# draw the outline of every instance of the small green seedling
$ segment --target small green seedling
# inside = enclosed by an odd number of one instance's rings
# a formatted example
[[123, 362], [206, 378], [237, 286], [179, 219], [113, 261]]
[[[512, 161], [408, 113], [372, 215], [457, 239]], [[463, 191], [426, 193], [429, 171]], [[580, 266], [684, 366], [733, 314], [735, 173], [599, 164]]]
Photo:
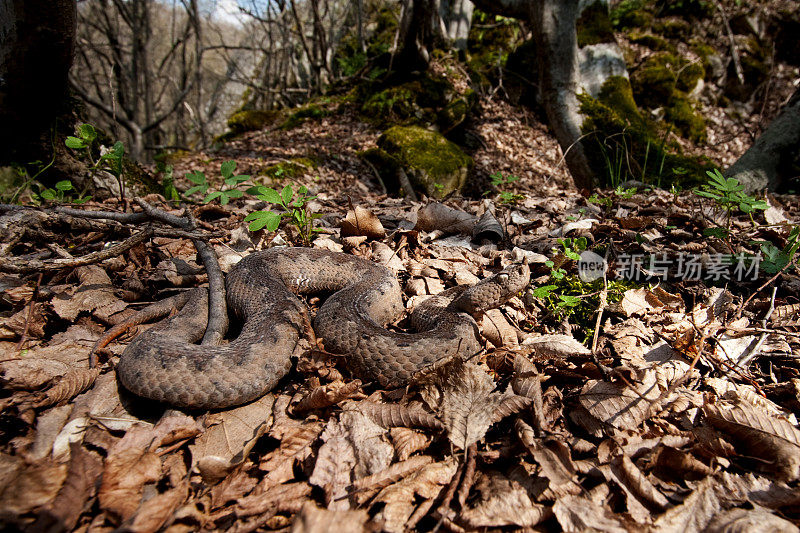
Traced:
[[[497, 189], [501, 189], [518, 181], [519, 181], [519, 177], [511, 175], [504, 176], [502, 173], [498, 172], [491, 175], [490, 176], [492, 186]], [[515, 204], [526, 198], [525, 195], [505, 190], [500, 190], [498, 196], [498, 203], [507, 205], [511, 204]], [[484, 196], [490, 194], [491, 191], [484, 192]]]
[[64, 144], [69, 148], [80, 152], [85, 150], [85, 156], [90, 164], [93, 171], [104, 170], [110, 173], [115, 177], [119, 185], [121, 200], [125, 195], [124, 162], [125, 148], [123, 142], [117, 141], [110, 149], [105, 149], [101, 146], [101, 154], [98, 160], [94, 160], [92, 149], [93, 145], [98, 138], [98, 134], [95, 128], [90, 124], [80, 124], [76, 130], [76, 136], [68, 136]]
[[64, 180], [56, 183], [54, 188], [46, 188], [42, 190], [39, 196], [44, 200], [62, 203], [82, 204], [91, 199], [91, 196], [86, 196], [80, 195], [76, 198], [66, 194], [67, 193], [74, 190], [73, 184], [68, 180]]
[[315, 233], [320, 232], [318, 228], [313, 228], [313, 221], [323, 215], [315, 213], [310, 213], [307, 204], [317, 196], [310, 196], [308, 189], [304, 186], [300, 186], [295, 193], [291, 185], [288, 184], [279, 192], [274, 189], [263, 186], [253, 187], [246, 192], [254, 195], [259, 199], [282, 208], [284, 212], [268, 211], [256, 211], [248, 215], [243, 221], [250, 222], [249, 227], [250, 231], [256, 231], [266, 228], [269, 232], [276, 231], [282, 219], [287, 218], [291, 224], [297, 228], [301, 239], [304, 245], [310, 245]]
[[208, 203], [216, 199], [223, 205], [227, 205], [231, 199], [242, 197], [244, 193], [237, 187], [242, 183], [250, 179], [251, 175], [233, 175], [237, 165], [235, 161], [231, 160], [222, 163], [220, 169], [224, 184], [226, 188], [208, 193], [210, 185], [204, 173], [200, 171], [194, 171], [186, 174], [186, 178], [196, 185], [186, 191], [185, 196], [189, 196], [198, 193], [205, 194], [203, 202]]
[[730, 233], [732, 211], [738, 208], [742, 212], [748, 215], [754, 223], [752, 214], [756, 210], [765, 210], [770, 206], [765, 200], [757, 199], [745, 193], [743, 185], [735, 178], [725, 178], [718, 169], [706, 172], [709, 178], [708, 182], [700, 187], [693, 190], [695, 195], [714, 200], [720, 208], [726, 212], [727, 220], [724, 228], [709, 228], [704, 231], [704, 235], [719, 237], [723, 239], [727, 238]]

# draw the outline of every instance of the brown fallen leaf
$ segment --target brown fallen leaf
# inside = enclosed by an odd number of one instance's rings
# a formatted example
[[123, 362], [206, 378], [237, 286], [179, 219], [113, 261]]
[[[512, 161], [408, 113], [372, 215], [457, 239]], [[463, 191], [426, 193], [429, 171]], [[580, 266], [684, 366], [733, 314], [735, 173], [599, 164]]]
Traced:
[[460, 358], [456, 358], [440, 368], [429, 378], [436, 381], [435, 385], [430, 383], [426, 385], [422, 392], [428, 403], [434, 402], [447, 431], [451, 442], [462, 449], [466, 449], [483, 437], [493, 422], [494, 412], [506, 395], [494, 391], [495, 383], [485, 371], [473, 363], [465, 363]]
[[762, 508], [754, 509], [732, 509], [716, 514], [705, 529], [703, 533], [767, 533], [772, 532], [795, 533], [800, 532], [800, 528], [788, 521]]
[[44, 459], [28, 465], [22, 458], [5, 454], [0, 454], [0, 516], [17, 516], [27, 513], [36, 508], [47, 504], [54, 499], [61, 488], [67, 473], [67, 465], [55, 463], [52, 459]]
[[529, 528], [535, 526], [552, 515], [552, 511], [546, 506], [534, 503], [526, 489], [518, 483], [497, 472], [492, 472], [482, 477], [474, 487], [479, 496], [475, 504], [462, 510], [458, 517], [459, 522], [470, 528], [495, 528], [505, 526], [514, 526], [522, 528]]
[[449, 207], [437, 202], [431, 202], [417, 212], [417, 221], [415, 229], [430, 232], [438, 230], [445, 234], [465, 234], [470, 235], [477, 219], [477, 217], [463, 211]]
[[43, 397], [36, 403], [36, 407], [40, 408], [60, 404], [76, 396], [89, 389], [94, 383], [100, 373], [100, 369], [96, 368], [92, 369], [71, 369], [52, 387], [46, 391]]
[[256, 401], [237, 408], [209, 415], [206, 420], [207, 429], [191, 446], [193, 466], [196, 466], [207, 483], [212, 483], [221, 479], [246, 457], [256, 440], [267, 431], [275, 396], [268, 394]]
[[612, 481], [624, 491], [629, 514], [640, 524], [651, 523], [653, 511], [662, 512], [669, 507], [669, 501], [647, 478], [629, 457], [618, 451], [607, 465], [602, 465], [600, 469], [608, 481]]
[[318, 438], [324, 427], [323, 422], [311, 420], [284, 432], [280, 447], [263, 458], [258, 468], [267, 473], [259, 485], [265, 488], [285, 482], [294, 478], [293, 468], [295, 463], [305, 460], [312, 452], [311, 445]]
[[591, 380], [582, 388], [579, 398], [580, 404], [602, 424], [607, 424], [615, 428], [635, 429], [650, 415], [651, 406], [660, 395], [653, 370], [644, 370], [630, 385], [621, 380], [614, 382]]
[[342, 237], [353, 236], [365, 236], [371, 239], [382, 239], [385, 235], [385, 231], [379, 219], [369, 210], [360, 206], [355, 206], [353, 210], [348, 211], [345, 218], [340, 222]]
[[302, 400], [293, 407], [293, 413], [297, 414], [314, 409], [320, 409], [335, 405], [352, 396], [360, 389], [362, 383], [358, 380], [354, 380], [346, 383], [342, 381], [333, 382], [322, 386], [318, 386], [304, 396]]
[[389, 430], [390, 435], [398, 460], [403, 461], [411, 457], [411, 455], [428, 447], [432, 439], [421, 432], [409, 428], [401, 427], [394, 427]]
[[419, 406], [413, 407], [396, 404], [380, 403], [368, 401], [363, 401], [358, 403], [357, 409], [368, 416], [377, 423], [386, 428], [397, 427], [413, 427], [439, 429], [444, 427], [441, 421], [436, 418], [433, 414], [425, 411]]
[[704, 406], [704, 412], [707, 420], [711, 426], [720, 431], [735, 445], [737, 453], [761, 459], [760, 466], [781, 480], [790, 481], [800, 478], [800, 431], [783, 418], [770, 416], [746, 403], [739, 403], [738, 405], [722, 404]]
[[79, 518], [96, 494], [96, 485], [102, 472], [102, 460], [97, 453], [87, 450], [77, 443], [71, 445], [70, 461], [67, 470], [64, 484], [59, 491], [56, 497], [43, 508], [37, 511], [37, 519], [31, 529], [35, 531], [45, 531], [57, 525], [65, 531], [71, 531], [75, 526]]
[[133, 533], [153, 533], [159, 530], [172, 516], [175, 511], [187, 498], [189, 486], [188, 480], [184, 480], [179, 486], [158, 494], [142, 503], [134, 519], [130, 525], [125, 528]]
[[655, 521], [654, 526], [657, 531], [670, 531], [691, 533], [704, 531], [709, 522], [722, 508], [722, 503], [718, 494], [714, 477], [708, 477], [698, 483], [690, 494], [684, 499], [682, 503], [668, 510]]
[[536, 437], [532, 428], [521, 419], [516, 419], [515, 426], [519, 437], [521, 441], [541, 468], [541, 475], [549, 481], [549, 486], [554, 496], [559, 497], [565, 494], [575, 494], [580, 493], [582, 489], [577, 479], [577, 471], [571, 457], [569, 449], [563, 442], [553, 439], [541, 439]]
[[369, 516], [365, 510], [338, 511], [318, 508], [312, 502], [306, 502], [292, 524], [291, 533], [360, 533], [371, 530], [367, 527]]
[[347, 498], [347, 489], [350, 485], [352, 480], [352, 472], [356, 462], [356, 457], [353, 443], [349, 438], [347, 429], [338, 419], [333, 418], [328, 423], [321, 436], [323, 443], [318, 452], [313, 472], [308, 482], [325, 490], [325, 502], [328, 509], [341, 511], [350, 509], [350, 504]]
[[130, 429], [111, 449], [105, 463], [99, 494], [100, 507], [124, 521], [132, 517], [139, 507], [142, 498], [144, 485], [160, 480], [161, 474], [161, 459], [149, 449], [153, 439], [153, 429], [137, 425]]
[[127, 307], [126, 303], [115, 296], [113, 285], [110, 278], [103, 268], [97, 265], [90, 265], [77, 268], [76, 272], [80, 282], [78, 286], [71, 286], [64, 291], [59, 293], [52, 299], [51, 304], [56, 313], [62, 318], [71, 322], [75, 320], [81, 312], [91, 312], [104, 323], [109, 323], [110, 316], [123, 310]]
[[559, 498], [555, 503], [552, 510], [559, 524], [564, 531], [574, 532], [581, 531], [600, 531], [608, 533], [627, 533], [636, 528], [629, 529], [624, 521], [616, 515], [605, 505], [601, 505], [584, 496], [576, 495], [566, 495]]
[[[456, 460], [452, 456], [443, 461], [427, 465], [415, 473], [384, 489], [373, 499], [372, 505], [380, 510], [374, 516], [375, 521], [381, 524], [382, 529], [390, 532], [405, 531], [405, 527], [413, 513], [420, 507], [430, 506], [429, 502], [436, 497], [444, 486], [448, 484], [455, 473], [457, 468]], [[422, 499], [422, 503], [417, 504], [417, 497]]]

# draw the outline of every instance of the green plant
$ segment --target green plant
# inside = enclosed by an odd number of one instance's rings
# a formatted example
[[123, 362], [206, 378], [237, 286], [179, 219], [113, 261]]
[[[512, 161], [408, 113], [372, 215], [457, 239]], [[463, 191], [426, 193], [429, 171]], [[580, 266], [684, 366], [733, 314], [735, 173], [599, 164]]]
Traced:
[[762, 255], [760, 267], [768, 274], [775, 274], [785, 268], [792, 262], [797, 251], [800, 246], [800, 226], [793, 226], [786, 244], [783, 249], [779, 248], [771, 243], [763, 241], [752, 243], [759, 245]]
[[39, 196], [43, 199], [49, 201], [53, 201], [61, 203], [65, 203], [82, 204], [91, 199], [91, 196], [86, 196], [80, 195], [76, 198], [66, 194], [68, 192], [74, 190], [73, 184], [68, 180], [63, 180], [55, 183], [55, 189], [51, 188], [46, 188], [40, 192]]
[[197, 193], [205, 194], [203, 202], [208, 203], [213, 200], [218, 199], [221, 205], [227, 205], [231, 199], [243, 197], [243, 192], [237, 187], [242, 183], [250, 179], [250, 175], [233, 175], [237, 165], [235, 161], [231, 160], [221, 163], [220, 171], [226, 188], [207, 193], [210, 185], [205, 174], [200, 171], [194, 171], [186, 174], [186, 178], [196, 185], [185, 191], [185, 196], [189, 196]]
[[250, 231], [257, 231], [265, 227], [268, 231], [275, 231], [283, 218], [287, 218], [291, 224], [298, 229], [300, 238], [304, 245], [310, 245], [315, 233], [320, 232], [318, 228], [313, 228], [313, 221], [323, 215], [309, 212], [308, 203], [317, 196], [310, 196], [308, 189], [304, 186], [300, 186], [295, 193], [292, 186], [288, 184], [280, 192], [264, 186], [257, 186], [247, 190], [248, 194], [253, 194], [261, 200], [281, 207], [284, 212], [268, 211], [255, 211], [246, 216], [244, 222], [250, 222], [249, 227]]
[[180, 195], [174, 184], [173, 166], [166, 164], [162, 161], [156, 161], [156, 170], [163, 175], [161, 184], [162, 188], [162, 194], [166, 200], [176, 205], [180, 204]]
[[752, 213], [756, 210], [765, 210], [770, 206], [766, 201], [755, 198], [744, 193], [744, 188], [736, 178], [725, 178], [718, 169], [706, 172], [709, 178], [708, 182], [692, 190], [695, 195], [714, 200], [720, 208], [726, 212], [726, 222], [725, 227], [709, 228], [704, 231], [704, 235], [726, 238], [730, 232], [732, 213], [737, 208], [750, 217], [754, 224]]
[[94, 172], [105, 170], [114, 176], [119, 185], [120, 199], [124, 199], [125, 193], [124, 166], [124, 160], [125, 148], [123, 143], [117, 140], [111, 148], [98, 147], [100, 155], [98, 159], [94, 160], [93, 149], [98, 137], [96, 129], [90, 124], [80, 124], [76, 129], [76, 136], [68, 136], [64, 143], [70, 149], [85, 153], [86, 158], [90, 164], [90, 169]]
[[[511, 175], [504, 176], [502, 173], [498, 172], [490, 175], [491, 183], [494, 188], [498, 189], [499, 191], [497, 199], [498, 203], [506, 205], [515, 204], [526, 198], [525, 195], [506, 190], [499, 190], [513, 183], [519, 181], [519, 177]], [[483, 193], [485, 196], [491, 193], [491, 191], [487, 191]]]

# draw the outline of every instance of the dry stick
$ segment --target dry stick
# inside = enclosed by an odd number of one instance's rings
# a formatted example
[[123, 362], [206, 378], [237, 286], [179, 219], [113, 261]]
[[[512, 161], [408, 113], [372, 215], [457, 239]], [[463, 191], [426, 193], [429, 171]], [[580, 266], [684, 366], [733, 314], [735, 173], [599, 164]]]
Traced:
[[[219, 344], [227, 331], [228, 323], [224, 278], [214, 251], [207, 243], [199, 239], [193, 239], [193, 243], [207, 272], [209, 284], [208, 307], [209, 305], [208, 324], [201, 344]], [[150, 217], [186, 231], [191, 231], [195, 229], [195, 224], [189, 213], [184, 217], [179, 217], [153, 207], [144, 200], [138, 197], [134, 200], [145, 212]]]
[[24, 344], [27, 340], [30, 323], [32, 319], [35, 302], [38, 296], [40, 286], [42, 281], [43, 273], [40, 272], [38, 276], [28, 305], [29, 305], [26, 317], [25, 325], [19, 341], [16, 347], [17, 352], [21, 351]]
[[[762, 333], [756, 343], [747, 355], [740, 357], [737, 362], [737, 366], [746, 367], [751, 360], [758, 355], [759, 352], [768, 335], [767, 333]], [[766, 329], [767, 324], [775, 308], [775, 300], [777, 292], [777, 285], [773, 289], [770, 301], [770, 305], [762, 321], [762, 326]]]
[[736, 43], [734, 37], [732, 30], [730, 26], [728, 17], [719, 1], [714, 1], [715, 5], [720, 12], [723, 19], [730, 44], [732, 60], [733, 60], [735, 71], [740, 84], [743, 85], [745, 81]]
[[0, 261], [0, 271], [16, 273], [46, 272], [78, 267], [97, 263], [110, 258], [118, 256], [148, 239], [153, 233], [153, 229], [148, 227], [125, 240], [109, 247], [74, 259], [66, 258], [55, 259], [46, 261], [40, 260], [20, 261], [12, 262]]
[[465, 504], [475, 480], [477, 449], [477, 444], [473, 443], [467, 450], [467, 460], [462, 481], [457, 493], [457, 500], [461, 508], [463, 508]]
[[146, 213], [124, 213], [112, 211], [88, 211], [65, 207], [57, 207], [53, 210], [57, 213], [83, 218], [112, 220], [118, 222], [126, 224], [136, 224], [148, 221], [151, 217]]
[[773, 276], [765, 282], [744, 301], [739, 306], [736, 311], [734, 315], [734, 319], [738, 319], [741, 315], [744, 309], [756, 295], [773, 282], [787, 269], [791, 266], [794, 266], [795, 261], [790, 261], [780, 270]]

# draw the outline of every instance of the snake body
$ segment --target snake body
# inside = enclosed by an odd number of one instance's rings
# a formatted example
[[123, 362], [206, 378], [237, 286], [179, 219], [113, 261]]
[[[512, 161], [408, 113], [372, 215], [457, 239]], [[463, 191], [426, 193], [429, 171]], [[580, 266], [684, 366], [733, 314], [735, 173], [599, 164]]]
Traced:
[[295, 294], [334, 292], [319, 309], [313, 327], [329, 352], [345, 354], [350, 369], [358, 375], [387, 387], [401, 386], [421, 370], [453, 354], [472, 355], [480, 349], [478, 328], [473, 315], [500, 305], [527, 286], [530, 274], [527, 264], [513, 266], [469, 288], [457, 287], [424, 301], [411, 315], [412, 326], [423, 331], [401, 334], [384, 328], [404, 310], [399, 284], [390, 270], [376, 263], [347, 254], [304, 248], [275, 248], [248, 255], [232, 268], [226, 279], [227, 306], [243, 325], [240, 334], [227, 345], [214, 346], [193, 344], [202, 338], [207, 322], [207, 293], [203, 288], [195, 291], [177, 314], [136, 337], [124, 351], [116, 368], [120, 382], [134, 394], [181, 407], [209, 409], [229, 407], [252, 401], [272, 389], [291, 369], [291, 357], [310, 326], [307, 307]]

